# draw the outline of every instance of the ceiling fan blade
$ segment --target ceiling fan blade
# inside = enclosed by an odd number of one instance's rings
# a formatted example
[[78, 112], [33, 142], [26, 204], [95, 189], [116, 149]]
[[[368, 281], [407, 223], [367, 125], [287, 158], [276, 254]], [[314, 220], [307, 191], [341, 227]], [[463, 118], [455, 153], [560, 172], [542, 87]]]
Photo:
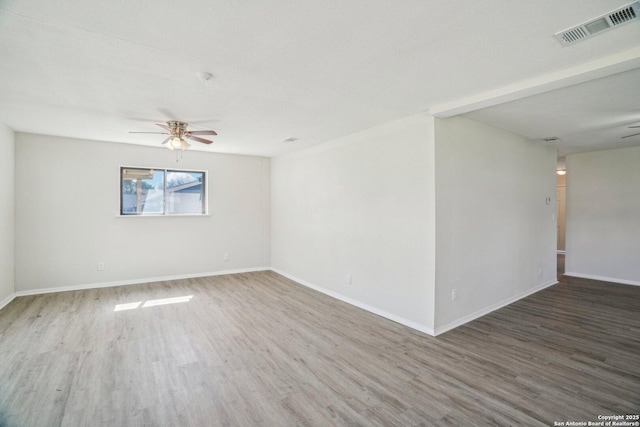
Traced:
[[162, 114], [167, 120], [174, 120], [175, 117], [178, 117], [178, 115], [174, 114], [175, 113], [171, 111], [166, 108], [157, 108], [156, 110]]
[[173, 137], [171, 136], [169, 137], [162, 142], [162, 145], [164, 145], [170, 142]]
[[185, 135], [187, 136], [187, 138], [206, 144], [210, 144], [214, 141], [207, 140], [199, 137], [189, 135]]
[[129, 133], [149, 134], [162, 134], [167, 135], [170, 133], [164, 132], [143, 132], [131, 131]]
[[189, 134], [194, 135], [217, 135], [217, 132], [213, 130], [202, 130], [200, 131], [188, 131]]
[[632, 126], [627, 126], [630, 128], [640, 128], [640, 125], [634, 125]]
[[634, 134], [629, 135], [625, 136], [620, 137], [622, 138], [627, 138], [635, 136], [640, 135], [640, 133], [636, 133]]
[[156, 125], [161, 127], [171, 132], [172, 132], [172, 130], [168, 125], [160, 123], [156, 123]]

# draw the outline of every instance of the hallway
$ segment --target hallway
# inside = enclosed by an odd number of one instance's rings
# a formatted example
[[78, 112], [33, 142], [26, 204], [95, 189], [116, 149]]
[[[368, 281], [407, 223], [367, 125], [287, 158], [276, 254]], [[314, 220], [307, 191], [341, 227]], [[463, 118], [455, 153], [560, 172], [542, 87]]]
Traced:
[[565, 254], [557, 254], [557, 278], [559, 282], [566, 282], [566, 278], [564, 278], [565, 266]]

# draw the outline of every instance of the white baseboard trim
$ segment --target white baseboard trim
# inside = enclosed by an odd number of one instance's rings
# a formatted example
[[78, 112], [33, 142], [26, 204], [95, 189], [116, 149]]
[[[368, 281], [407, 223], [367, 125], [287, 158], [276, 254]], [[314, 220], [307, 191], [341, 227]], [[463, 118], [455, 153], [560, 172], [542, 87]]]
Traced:
[[520, 293], [494, 304], [458, 319], [445, 325], [441, 326], [435, 328], [435, 336], [439, 335], [490, 313], [501, 308], [511, 304], [519, 300], [558, 283], [558, 281], [554, 279], [554, 280], [541, 284], [535, 287]]
[[564, 250], [557, 250], [557, 254], [561, 254], [565, 255], [566, 253], [566, 251]]
[[640, 286], [640, 281], [635, 281], [602, 276], [592, 275], [573, 272], [565, 272], [564, 275], [567, 276], [581, 278], [610, 282], [620, 284], [631, 285], [636, 286]]
[[434, 336], [434, 331], [433, 329], [421, 324], [404, 318], [377, 308], [329, 290], [323, 288], [309, 282], [277, 269], [271, 268], [272, 271], [285, 277], [297, 283], [354, 306], [408, 327], [432, 336]]
[[61, 292], [119, 286], [140, 284], [147, 283], [194, 278], [212, 276], [264, 271], [270, 270], [270, 267], [260, 267], [256, 268], [252, 268], [229, 270], [213, 272], [198, 273], [156, 277], [128, 280], [124, 280], [108, 282], [103, 282], [66, 286], [62, 287], [35, 289], [31, 290], [17, 291], [14, 296], [25, 296]]
[[0, 302], [0, 310], [10, 303], [10, 302], [17, 297], [16, 293], [10, 293], [6, 298], [1, 301]]

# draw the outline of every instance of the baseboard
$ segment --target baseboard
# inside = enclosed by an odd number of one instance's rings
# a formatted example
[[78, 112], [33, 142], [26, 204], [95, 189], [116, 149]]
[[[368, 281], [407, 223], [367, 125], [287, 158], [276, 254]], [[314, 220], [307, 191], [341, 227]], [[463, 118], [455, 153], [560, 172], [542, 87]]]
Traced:
[[564, 250], [557, 250], [557, 254], [559, 254], [566, 255], [566, 251]]
[[554, 279], [554, 280], [544, 283], [494, 304], [442, 326], [435, 328], [435, 336], [439, 335], [490, 313], [513, 303], [519, 300], [558, 283], [558, 281]]
[[584, 274], [572, 272], [565, 272], [563, 275], [572, 277], [589, 279], [593, 280], [609, 282], [620, 284], [631, 285], [636, 286], [640, 286], [640, 281], [634, 281], [622, 279], [594, 275]]
[[0, 302], [0, 310], [10, 303], [13, 299], [17, 296], [16, 293], [10, 293], [6, 298], [1, 301]]
[[146, 283], [195, 278], [222, 275], [235, 274], [271, 270], [267, 267], [261, 267], [257, 268], [251, 268], [199, 273], [156, 277], [106, 282], [102, 282], [76, 285], [52, 288], [48, 288], [20, 291], [15, 292], [15, 296], [23, 296], [80, 290], [93, 289], [99, 288], [120, 286], [141, 284]]
[[282, 271], [271, 267], [272, 271], [306, 287], [313, 289], [334, 298], [369, 312], [393, 321], [413, 329], [429, 335], [434, 336], [434, 331], [433, 329], [421, 324], [401, 317], [353, 299], [321, 287]]

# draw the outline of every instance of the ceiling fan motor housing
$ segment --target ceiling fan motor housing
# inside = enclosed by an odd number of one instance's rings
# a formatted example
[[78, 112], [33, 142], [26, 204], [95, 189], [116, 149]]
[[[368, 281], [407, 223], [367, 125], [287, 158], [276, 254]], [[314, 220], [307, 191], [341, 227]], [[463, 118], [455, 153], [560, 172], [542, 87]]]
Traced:
[[187, 128], [188, 124], [184, 122], [178, 121], [168, 121], [167, 124], [172, 130], [173, 134], [178, 136], [182, 136], [185, 132]]

